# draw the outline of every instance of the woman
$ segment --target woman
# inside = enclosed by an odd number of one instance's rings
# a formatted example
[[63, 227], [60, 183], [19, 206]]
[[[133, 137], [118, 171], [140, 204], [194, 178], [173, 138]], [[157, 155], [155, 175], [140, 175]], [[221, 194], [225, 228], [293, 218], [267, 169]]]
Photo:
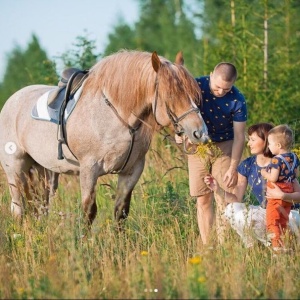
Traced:
[[[267, 146], [267, 139], [268, 131], [273, 128], [273, 125], [266, 123], [259, 123], [248, 128], [248, 134], [249, 138], [248, 145], [252, 155], [240, 163], [238, 167], [238, 182], [232, 194], [225, 192], [211, 175], [205, 177], [205, 182], [209, 188], [225, 199], [226, 205], [224, 215], [231, 225], [241, 237], [246, 247], [251, 247], [253, 244], [253, 236], [267, 246], [270, 245], [266, 230], [266, 219], [265, 198], [274, 198], [281, 199], [287, 202], [294, 203], [300, 203], [300, 186], [297, 180], [293, 181], [294, 193], [285, 193], [281, 191], [279, 187], [268, 188], [265, 196], [265, 181], [261, 174], [261, 169], [265, 168], [270, 164], [272, 155]], [[298, 211], [292, 210], [289, 216], [289, 226], [294, 233], [299, 234], [300, 216]], [[256, 199], [259, 205], [249, 205], [250, 193], [246, 193], [248, 187], [251, 193]]]

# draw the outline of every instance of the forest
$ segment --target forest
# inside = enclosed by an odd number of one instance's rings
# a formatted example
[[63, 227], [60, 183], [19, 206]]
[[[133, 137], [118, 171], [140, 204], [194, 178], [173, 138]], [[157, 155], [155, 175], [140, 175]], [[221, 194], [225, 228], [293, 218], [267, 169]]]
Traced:
[[[138, 0], [139, 8], [139, 20], [131, 26], [120, 20], [112, 29], [108, 37], [109, 41], [102, 54], [96, 52], [95, 41], [90, 39], [86, 36], [79, 35], [70, 49], [57, 58], [65, 67], [71, 66], [87, 69], [100, 59], [105, 56], [122, 49], [149, 51], [155, 51], [172, 61], [179, 50], [183, 51], [187, 68], [195, 77], [208, 74], [212, 71], [214, 66], [221, 61], [228, 61], [235, 64], [239, 73], [236, 85], [246, 96], [248, 108], [248, 125], [263, 120], [276, 124], [287, 123], [295, 130], [296, 142], [300, 141], [298, 131], [300, 98], [299, 75], [300, 26], [299, 22], [300, 4], [298, 0], [247, 0], [189, 0]], [[33, 34], [26, 48], [15, 47], [8, 55], [7, 67], [2, 81], [0, 85], [0, 108], [12, 93], [27, 85], [39, 83], [44, 84], [57, 84], [59, 77], [56, 66], [58, 61], [49, 59], [39, 43], [39, 37]]]

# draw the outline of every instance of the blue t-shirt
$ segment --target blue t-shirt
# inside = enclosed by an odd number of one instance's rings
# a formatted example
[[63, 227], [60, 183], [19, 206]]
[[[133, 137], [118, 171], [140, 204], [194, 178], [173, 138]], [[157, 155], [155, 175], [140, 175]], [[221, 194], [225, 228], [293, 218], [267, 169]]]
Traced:
[[264, 200], [264, 195], [266, 183], [265, 179], [261, 176], [261, 171], [262, 167], [258, 166], [256, 162], [256, 156], [250, 156], [239, 164], [237, 171], [242, 175], [247, 178], [247, 182], [251, 192], [256, 198], [260, 205]]
[[[256, 162], [256, 156], [251, 156], [241, 162], [238, 167], [237, 170], [242, 176], [246, 177], [248, 185], [252, 194], [253, 194], [259, 203], [260, 205], [264, 201], [265, 197], [264, 198], [266, 184], [266, 180], [262, 177], [261, 172], [262, 167], [258, 166]], [[296, 204], [292, 206], [292, 209], [298, 209], [300, 208], [300, 204]]]
[[230, 140], [233, 140], [234, 136], [233, 131], [233, 121], [240, 122], [245, 122], [247, 119], [247, 113], [246, 102], [244, 97], [242, 93], [234, 86], [233, 86], [231, 90], [222, 97], [218, 97], [214, 96], [210, 89], [209, 83], [211, 78], [208, 76], [202, 76], [204, 77], [195, 78], [198, 83], [200, 88], [202, 92], [202, 105], [199, 106], [200, 111], [208, 129], [208, 133], [210, 137], [213, 142], [218, 142]]

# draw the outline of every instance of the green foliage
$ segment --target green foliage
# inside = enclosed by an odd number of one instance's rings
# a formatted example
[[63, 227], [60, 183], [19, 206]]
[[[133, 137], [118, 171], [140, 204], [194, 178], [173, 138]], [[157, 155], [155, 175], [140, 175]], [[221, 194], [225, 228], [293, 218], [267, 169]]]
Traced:
[[[292, 124], [298, 121], [298, 112], [300, 104], [299, 95], [300, 91], [297, 79], [300, 75], [298, 55], [299, 49], [299, 18], [295, 17], [299, 14], [300, 7], [296, 5], [297, 1], [278, 1], [256, 0], [249, 1], [239, 0], [226, 1], [222, 0], [207, 1], [204, 2], [203, 27], [203, 37], [205, 45], [201, 59], [204, 65], [209, 65], [211, 70], [218, 61], [230, 61], [236, 64], [240, 76], [236, 84], [245, 95], [247, 99], [249, 115], [248, 125], [262, 120], [271, 122]], [[299, 136], [299, 131], [296, 131], [296, 137]]]
[[120, 20], [118, 24], [114, 27], [113, 32], [108, 35], [108, 38], [109, 42], [104, 51], [103, 56], [106, 56], [115, 52], [116, 52], [121, 49], [129, 49], [133, 50], [138, 48], [137, 45], [135, 36], [134, 31], [132, 28], [121, 20]]
[[73, 49], [68, 50], [59, 57], [63, 64], [63, 68], [70, 67], [75, 67], [84, 70], [91, 68], [97, 61], [97, 60], [100, 55], [95, 53], [96, 48], [94, 40], [90, 40], [86, 32], [85, 35], [81, 35], [76, 37], [76, 41], [73, 45]]
[[195, 50], [199, 48], [199, 44], [194, 31], [195, 27], [191, 19], [187, 17], [184, 1], [148, 0], [140, 0], [140, 19], [136, 22], [132, 28], [124, 23], [121, 19], [109, 35], [109, 44], [105, 47], [104, 55], [110, 54], [123, 48], [130, 49], [135, 49], [152, 52], [156, 50], [158, 54], [166, 57], [172, 61], [175, 57], [178, 51], [183, 51], [186, 58], [186, 64], [193, 70], [193, 62], [197, 62]]
[[0, 85], [0, 107], [2, 107], [5, 101], [16, 91], [28, 85], [35, 84], [46, 84], [51, 85], [57, 83], [57, 75], [55, 69], [55, 64], [47, 58], [46, 52], [41, 48], [37, 37], [34, 34], [25, 51], [18, 46], [9, 54], [7, 66], [2, 83]]

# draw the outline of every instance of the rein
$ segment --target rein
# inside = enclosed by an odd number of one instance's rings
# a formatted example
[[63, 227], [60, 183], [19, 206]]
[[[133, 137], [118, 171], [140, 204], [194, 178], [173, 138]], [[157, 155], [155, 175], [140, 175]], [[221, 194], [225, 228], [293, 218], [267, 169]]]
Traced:
[[125, 161], [120, 169], [116, 171], [113, 171], [110, 173], [115, 174], [119, 174], [125, 167], [128, 162], [131, 155], [134, 141], [135, 135], [135, 134], [140, 127], [141, 125], [141, 123], [136, 127], [135, 128], [131, 126], [123, 119], [121, 117], [114, 106], [113, 105], [108, 99], [103, 92], [102, 90], [101, 92], [103, 97], [106, 104], [111, 108], [114, 113], [125, 127], [127, 127], [131, 136], [131, 139], [129, 149]]

